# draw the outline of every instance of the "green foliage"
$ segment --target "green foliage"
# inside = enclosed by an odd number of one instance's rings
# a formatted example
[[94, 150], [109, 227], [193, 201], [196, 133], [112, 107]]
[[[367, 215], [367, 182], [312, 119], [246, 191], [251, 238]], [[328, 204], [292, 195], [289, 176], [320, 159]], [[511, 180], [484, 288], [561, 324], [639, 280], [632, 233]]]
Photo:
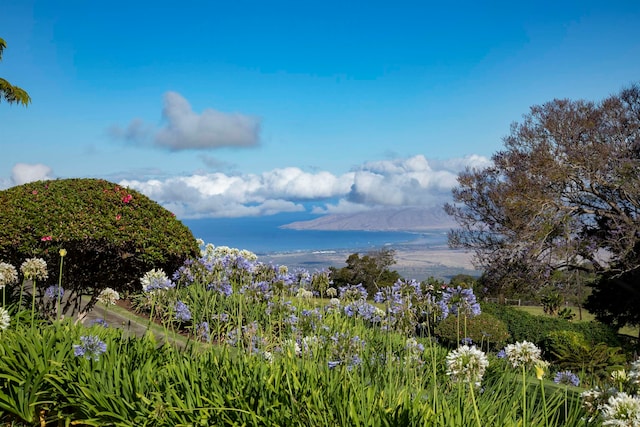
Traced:
[[447, 342], [451, 345], [456, 347], [458, 338], [471, 338], [475, 344], [483, 348], [497, 349], [503, 346], [509, 338], [509, 333], [504, 322], [492, 315], [487, 313], [481, 313], [480, 315], [466, 319], [459, 319], [455, 316], [449, 316], [438, 324], [434, 332], [437, 337]]
[[198, 246], [191, 232], [170, 212], [138, 192], [104, 180], [92, 179], [66, 179], [34, 182], [0, 191], [0, 259], [19, 267], [24, 260], [31, 257], [42, 257], [49, 267], [49, 281], [58, 283], [60, 257], [58, 253], [61, 248], [67, 251], [64, 261], [62, 285], [73, 296], [90, 293], [94, 296], [107, 286], [122, 292], [129, 292], [139, 288], [139, 278], [151, 268], [160, 268], [171, 274], [186, 258], [198, 255]]
[[587, 372], [592, 375], [598, 374], [602, 375], [609, 370], [621, 369], [626, 361], [625, 355], [622, 354], [619, 347], [610, 347], [606, 344], [602, 342], [594, 344], [588, 342], [582, 334], [576, 331], [561, 330], [557, 331], [552, 331], [547, 335], [546, 342], [546, 346], [548, 353], [555, 365], [563, 369], [582, 371]]
[[620, 344], [615, 331], [605, 325], [598, 322], [571, 322], [565, 319], [553, 317], [536, 316], [510, 306], [499, 304], [483, 303], [482, 308], [483, 312], [488, 312], [504, 321], [513, 341], [522, 341], [526, 340], [532, 342], [545, 350], [546, 338], [550, 332], [559, 330], [570, 331], [574, 331], [583, 334], [588, 343], [594, 345], [601, 342], [611, 346], [617, 346]]
[[556, 291], [548, 291], [542, 296], [541, 301], [543, 308], [544, 312], [551, 315], [555, 315], [559, 313], [558, 312], [562, 303], [562, 296]]
[[395, 252], [391, 249], [385, 249], [377, 251], [371, 252], [361, 257], [356, 253], [352, 254], [347, 258], [345, 267], [338, 269], [334, 267], [330, 267], [331, 274], [335, 288], [343, 286], [363, 284], [371, 298], [381, 287], [390, 286], [402, 277], [397, 272], [388, 268], [395, 263]]
[[[3, 99], [9, 103], [19, 103], [26, 106], [31, 102], [31, 98], [26, 91], [17, 86], [12, 85], [6, 80], [0, 77], [0, 103]], [[4, 50], [7, 46], [5, 41], [0, 37], [0, 60], [2, 59], [2, 55]]]
[[599, 280], [588, 285], [593, 288], [593, 292], [587, 299], [585, 306], [589, 311], [593, 313], [599, 321], [611, 325], [615, 328], [620, 328], [626, 325], [640, 325], [640, 288], [637, 283], [640, 279], [640, 271], [636, 270], [621, 275], [610, 273], [602, 275]]

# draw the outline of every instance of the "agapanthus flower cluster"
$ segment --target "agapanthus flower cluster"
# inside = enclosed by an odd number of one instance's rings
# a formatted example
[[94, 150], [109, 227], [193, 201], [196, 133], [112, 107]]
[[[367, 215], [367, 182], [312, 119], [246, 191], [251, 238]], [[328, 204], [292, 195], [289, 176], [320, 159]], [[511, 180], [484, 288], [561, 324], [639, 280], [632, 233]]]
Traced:
[[343, 313], [348, 317], [357, 317], [370, 323], [380, 325], [385, 317], [385, 312], [381, 309], [363, 300], [356, 300], [343, 306]]
[[98, 296], [98, 301], [106, 305], [115, 305], [120, 298], [119, 293], [113, 289], [109, 287], [103, 289]]
[[81, 336], [80, 338], [81, 344], [77, 344], [73, 346], [74, 350], [75, 357], [83, 357], [89, 360], [93, 359], [93, 360], [97, 361], [102, 354], [106, 352], [107, 346], [105, 342], [101, 341], [99, 337], [95, 335], [91, 335], [87, 336]]
[[472, 289], [468, 288], [463, 288], [460, 286], [455, 287], [447, 287], [442, 294], [442, 300], [449, 308], [449, 312], [457, 317], [458, 315], [473, 317], [479, 315], [481, 311], [480, 305], [477, 301]]
[[354, 301], [367, 299], [368, 293], [362, 283], [355, 285], [349, 284], [345, 286], [339, 287], [339, 297], [342, 302]]
[[541, 360], [541, 350], [533, 343], [525, 341], [507, 345], [504, 349], [506, 357], [511, 364], [515, 368], [523, 366], [533, 366]]
[[45, 293], [44, 293], [46, 297], [54, 299], [61, 298], [64, 296], [64, 289], [61, 287], [57, 285], [53, 285], [46, 288]]
[[337, 332], [331, 335], [325, 345], [329, 355], [329, 359], [328, 364], [329, 368], [334, 368], [340, 365], [346, 365], [347, 369], [352, 369], [358, 366], [362, 363], [361, 355], [365, 348], [366, 344], [358, 335], [352, 336], [347, 333]]
[[188, 305], [181, 301], [177, 301], [174, 308], [175, 310], [175, 316], [176, 320], [183, 322], [186, 322], [191, 320], [192, 316], [189, 308]]
[[610, 397], [604, 405], [602, 405], [601, 414], [603, 422], [602, 426], [623, 426], [636, 427], [640, 426], [640, 398], [636, 396], [632, 396], [624, 392], [620, 392]]
[[35, 280], [46, 280], [48, 277], [47, 265], [45, 261], [41, 258], [29, 258], [23, 262], [20, 268], [22, 273], [26, 279]]
[[175, 285], [167, 276], [162, 270], [158, 269], [152, 269], [143, 275], [143, 276], [140, 280], [144, 292], [149, 293], [153, 292], [157, 290], [165, 290], [176, 287]]
[[18, 276], [16, 268], [12, 265], [4, 262], [0, 262], [0, 289], [4, 288], [5, 286], [13, 284], [17, 282]]
[[207, 290], [219, 293], [221, 295], [228, 297], [233, 294], [233, 290], [232, 286], [226, 278], [220, 281], [214, 282], [207, 285]]
[[0, 307], [0, 331], [7, 329], [9, 327], [11, 319], [9, 313], [4, 307]]
[[579, 377], [570, 371], [566, 370], [562, 371], [556, 373], [553, 381], [557, 384], [566, 385], [579, 386], [580, 382]]
[[470, 346], [464, 345], [455, 350], [451, 351], [446, 357], [447, 373], [454, 381], [458, 381], [479, 386], [483, 376], [489, 364], [486, 354], [474, 346]]

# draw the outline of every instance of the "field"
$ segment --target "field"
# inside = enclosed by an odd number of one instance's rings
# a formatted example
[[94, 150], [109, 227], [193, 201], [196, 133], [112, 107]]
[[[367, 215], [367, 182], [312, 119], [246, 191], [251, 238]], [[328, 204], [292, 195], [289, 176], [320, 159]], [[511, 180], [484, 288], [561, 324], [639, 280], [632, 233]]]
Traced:
[[[162, 270], [149, 271], [141, 278], [142, 290], [119, 302], [119, 294], [107, 287], [100, 294], [98, 306], [80, 322], [55, 311], [39, 312], [38, 307], [55, 307], [63, 296], [55, 286], [36, 304], [36, 294], [26, 292], [3, 309], [0, 352], [0, 423], [9, 426], [210, 426], [215, 425], [310, 426], [521, 426], [600, 425], [629, 415], [620, 404], [635, 406], [640, 363], [622, 359], [631, 381], [613, 383], [607, 366], [586, 363], [581, 370], [543, 359], [540, 347], [526, 340], [505, 342], [497, 332], [499, 324], [483, 313], [471, 290], [451, 287], [434, 289], [414, 281], [401, 281], [370, 297], [361, 285], [333, 288], [327, 275], [260, 263], [250, 252], [206, 247], [202, 258], [185, 263], [170, 279]], [[36, 288], [35, 275], [33, 280], [13, 283], [15, 289]], [[614, 360], [607, 347], [596, 346], [602, 361]], [[612, 384], [618, 387], [615, 396], [608, 390]], [[473, 331], [479, 334], [469, 343]]]

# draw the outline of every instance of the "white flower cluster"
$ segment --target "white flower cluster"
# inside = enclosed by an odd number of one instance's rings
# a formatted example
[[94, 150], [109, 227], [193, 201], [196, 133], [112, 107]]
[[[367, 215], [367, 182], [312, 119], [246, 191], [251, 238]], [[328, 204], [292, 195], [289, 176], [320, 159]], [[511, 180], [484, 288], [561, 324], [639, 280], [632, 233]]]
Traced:
[[636, 427], [640, 426], [640, 399], [636, 396], [632, 396], [624, 392], [620, 392], [609, 398], [606, 404], [603, 405], [601, 413], [603, 421], [603, 426], [613, 426]]
[[299, 287], [297, 294], [295, 295], [299, 298], [306, 299], [311, 299], [313, 296], [313, 292], [305, 289], [301, 287], [300, 289]]
[[115, 305], [116, 303], [120, 298], [119, 293], [111, 288], [107, 287], [107, 288], [103, 289], [99, 295], [98, 297], [98, 301], [106, 305]]
[[523, 341], [510, 344], [505, 347], [505, 355], [514, 368], [525, 366], [531, 366], [535, 365], [541, 361], [541, 350], [533, 343], [527, 341]]
[[144, 292], [153, 292], [157, 290], [164, 290], [176, 286], [168, 278], [165, 272], [160, 269], [152, 269], [144, 274], [140, 281]]
[[611, 373], [611, 379], [616, 383], [616, 387], [624, 388], [624, 391], [613, 387], [603, 390], [597, 387], [594, 389], [586, 391], [581, 394], [582, 404], [583, 407], [589, 415], [589, 422], [601, 416], [603, 426], [621, 426], [640, 427], [640, 395], [638, 395], [640, 383], [640, 358], [632, 363], [628, 372], [624, 370], [618, 370]]
[[12, 265], [4, 262], [0, 262], [0, 290], [6, 286], [17, 282], [18, 278], [17, 272], [16, 268]]
[[227, 256], [234, 259], [240, 257], [250, 261], [256, 261], [258, 257], [256, 254], [250, 251], [243, 249], [232, 248], [227, 246], [217, 246], [217, 247], [210, 243], [204, 244], [203, 239], [196, 239], [201, 249], [201, 255], [209, 260], [221, 258]]
[[447, 373], [452, 379], [479, 386], [486, 369], [489, 363], [485, 353], [473, 346], [464, 345], [455, 350], [451, 351], [446, 357]]
[[8, 312], [5, 308], [1, 307], [0, 308], [0, 331], [5, 330], [9, 325], [11, 320]]
[[20, 269], [26, 279], [37, 280], [45, 280], [48, 278], [47, 265], [45, 261], [41, 258], [29, 258], [22, 263]]

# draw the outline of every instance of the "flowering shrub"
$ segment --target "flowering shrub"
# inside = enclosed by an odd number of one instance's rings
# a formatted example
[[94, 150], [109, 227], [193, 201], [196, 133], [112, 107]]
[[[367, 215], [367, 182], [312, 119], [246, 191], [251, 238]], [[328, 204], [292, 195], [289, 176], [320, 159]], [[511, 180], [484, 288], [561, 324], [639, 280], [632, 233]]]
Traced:
[[[57, 180], [33, 182], [0, 191], [0, 259], [17, 266], [29, 257], [41, 259], [51, 267], [49, 274], [58, 283], [59, 248], [64, 248], [68, 253], [65, 258], [62, 282], [70, 297], [69, 306], [83, 293], [97, 297], [101, 288], [110, 286], [120, 292], [137, 290], [140, 275], [154, 267], [173, 271], [181, 265], [186, 258], [196, 256], [198, 249], [194, 238], [189, 229], [176, 219], [174, 215], [142, 194], [107, 181], [96, 179], [61, 179]], [[33, 265], [22, 273], [27, 275], [38, 274], [37, 266]], [[41, 274], [35, 279], [43, 280]]]

